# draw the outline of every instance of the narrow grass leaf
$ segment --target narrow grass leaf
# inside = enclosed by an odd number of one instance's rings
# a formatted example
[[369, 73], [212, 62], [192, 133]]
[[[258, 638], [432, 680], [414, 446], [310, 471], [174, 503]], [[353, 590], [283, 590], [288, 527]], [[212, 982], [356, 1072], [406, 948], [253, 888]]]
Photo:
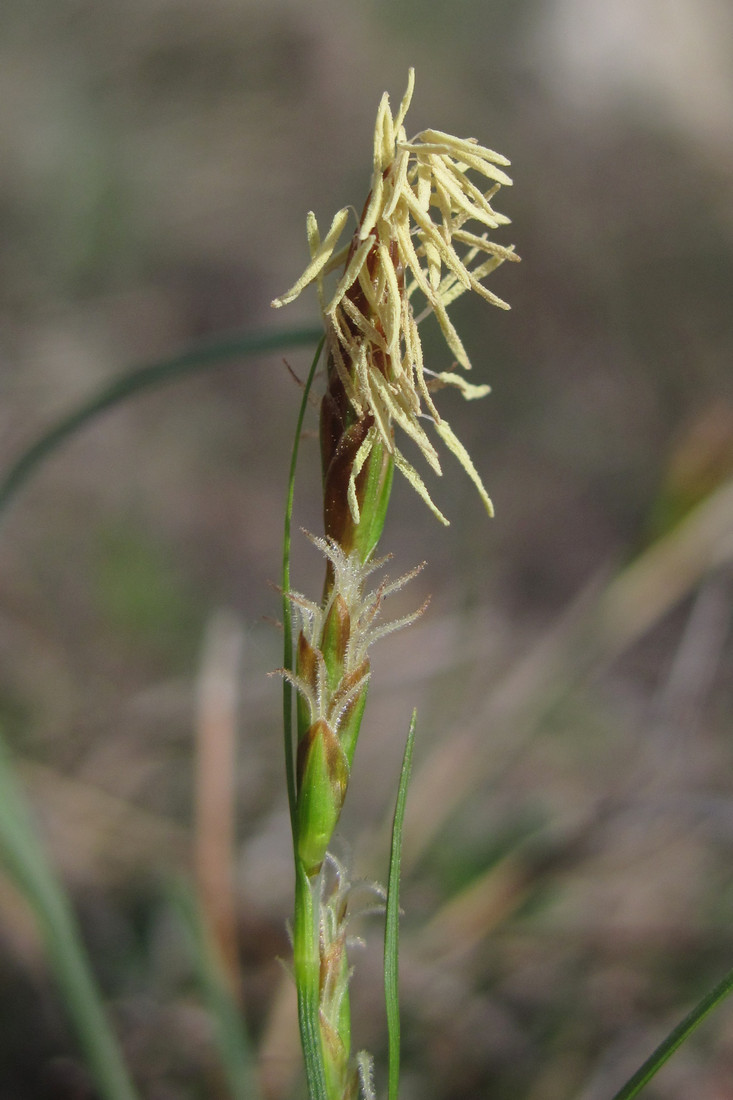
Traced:
[[93, 976], [70, 903], [47, 859], [34, 827], [28, 807], [16, 782], [14, 771], [5, 746], [0, 742], [0, 858], [16, 887], [25, 898], [37, 921], [65, 1005], [75, 1029], [81, 1049], [103, 1100], [137, 1100], [137, 1094], [124, 1064], [118, 1043], [109, 1023], [100, 993]]
[[0, 480], [0, 515], [10, 502], [41, 463], [55, 452], [59, 446], [102, 413], [143, 391], [237, 358], [284, 348], [316, 343], [323, 330], [309, 328], [236, 334], [219, 337], [197, 345], [178, 355], [130, 371], [103, 388], [89, 399], [58, 420], [22, 452]]
[[[284, 523], [282, 577], [282, 606], [284, 637], [283, 667], [292, 673], [293, 666], [292, 607], [287, 595], [291, 588], [290, 566], [291, 552], [291, 532], [296, 470], [303, 424], [309, 396], [315, 374], [325, 341], [325, 335], [321, 334], [303, 391], [291, 454]], [[296, 798], [292, 714], [293, 687], [285, 677], [283, 683], [283, 725], [287, 789], [294, 844], [296, 840]]]
[[384, 957], [384, 975], [386, 1010], [388, 1034], [388, 1100], [397, 1100], [399, 1083], [400, 1051], [399, 979], [398, 955], [399, 935], [399, 898], [401, 867], [402, 838], [408, 786], [411, 772], [412, 757], [416, 728], [416, 711], [413, 710], [402, 766], [393, 823], [386, 907]]
[[731, 969], [719, 983], [705, 995], [683, 1020], [675, 1027], [637, 1071], [614, 1096], [611, 1100], [630, 1100], [637, 1096], [668, 1060], [712, 1011], [733, 991], [733, 969]]
[[243, 1022], [241, 1012], [226, 984], [219, 964], [209, 939], [195, 898], [184, 885], [173, 888], [172, 899], [188, 937], [202, 997], [206, 1004], [221, 1062], [232, 1100], [259, 1100], [260, 1094], [256, 1072], [256, 1065], [251, 1042]]
[[[310, 883], [298, 856], [298, 835], [294, 754], [293, 709], [293, 689], [286, 677], [283, 684], [283, 728], [287, 786], [295, 860], [296, 890], [295, 895], [296, 917], [295, 923], [294, 966], [297, 987], [299, 1028], [308, 1084], [309, 1100], [328, 1100], [320, 1036], [319, 1007], [319, 968], [317, 915]], [[296, 472], [302, 429], [310, 391], [325, 341], [325, 335], [321, 335], [304, 388], [292, 448], [284, 522], [282, 576], [284, 642], [283, 667], [293, 672], [292, 609], [287, 595], [291, 587], [290, 571], [292, 518]], [[299, 927], [302, 932], [302, 943], [296, 934]]]

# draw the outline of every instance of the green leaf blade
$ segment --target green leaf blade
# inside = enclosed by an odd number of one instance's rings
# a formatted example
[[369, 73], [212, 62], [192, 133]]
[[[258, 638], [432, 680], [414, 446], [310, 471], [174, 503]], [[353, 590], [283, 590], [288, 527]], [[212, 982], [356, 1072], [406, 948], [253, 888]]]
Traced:
[[707, 993], [679, 1024], [675, 1027], [637, 1071], [614, 1096], [611, 1100], [633, 1100], [702, 1022], [733, 990], [733, 969], [731, 969], [717, 985]]
[[173, 884], [170, 895], [188, 939], [200, 990], [213, 1026], [214, 1040], [218, 1049], [221, 1064], [232, 1100], [260, 1100], [261, 1095], [257, 1077], [256, 1058], [240, 1009], [227, 985], [218, 959], [209, 938], [197, 900], [185, 885]]
[[0, 516], [37, 468], [68, 439], [101, 414], [133, 396], [166, 383], [240, 357], [315, 343], [322, 334], [322, 329], [307, 328], [282, 331], [263, 330], [250, 333], [216, 337], [169, 358], [137, 368], [119, 377], [55, 422], [19, 455], [0, 480]]
[[397, 1100], [399, 1087], [400, 1051], [399, 976], [398, 956], [399, 942], [399, 898], [401, 867], [402, 837], [408, 786], [410, 780], [417, 714], [413, 711], [403, 759], [393, 823], [386, 907], [384, 953], [384, 974], [385, 996], [388, 1036], [388, 1100]]
[[80, 1045], [103, 1100], [138, 1100], [138, 1095], [125, 1064], [119, 1044], [109, 1021], [102, 997], [91, 969], [76, 920], [67, 896], [46, 856], [24, 797], [16, 781], [13, 766], [4, 744], [0, 741], [0, 858], [15, 885], [25, 898], [35, 917], [44, 940], [48, 958]]

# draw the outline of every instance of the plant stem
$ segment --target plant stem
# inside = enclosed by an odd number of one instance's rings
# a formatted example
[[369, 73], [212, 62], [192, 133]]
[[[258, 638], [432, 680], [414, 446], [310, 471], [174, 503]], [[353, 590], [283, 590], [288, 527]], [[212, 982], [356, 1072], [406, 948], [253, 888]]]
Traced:
[[321, 1043], [319, 1013], [320, 989], [319, 916], [318, 879], [310, 880], [302, 863], [296, 856], [296, 882], [293, 939], [294, 967], [298, 1001], [298, 1012], [301, 1040], [304, 1056], [309, 1100], [332, 1100], [328, 1097]]

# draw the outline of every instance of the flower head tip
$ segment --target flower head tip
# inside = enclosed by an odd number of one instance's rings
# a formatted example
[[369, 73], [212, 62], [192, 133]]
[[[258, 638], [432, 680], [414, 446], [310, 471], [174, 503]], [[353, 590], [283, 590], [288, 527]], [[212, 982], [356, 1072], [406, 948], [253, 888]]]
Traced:
[[[410, 70], [406, 92], [394, 117], [386, 92], [379, 105], [374, 134], [371, 188], [359, 224], [345, 248], [336, 248], [348, 219], [348, 208], [340, 209], [322, 240], [314, 214], [308, 214], [307, 231], [311, 261], [292, 289], [272, 303], [275, 308], [289, 303], [311, 282], [316, 283], [329, 341], [329, 379], [342, 391], [349, 408], [349, 422], [362, 421], [365, 426], [349, 480], [348, 503], [355, 522], [359, 521], [356, 479], [379, 441], [408, 481], [443, 523], [448, 522], [433, 502], [420, 474], [395, 445], [394, 428], [399, 427], [415, 444], [436, 474], [442, 473], [438, 453], [423, 425], [427, 420], [473, 480], [490, 515], [492, 504], [469, 454], [436, 408], [432, 394], [444, 386], [454, 386], [469, 400], [485, 395], [490, 387], [470, 384], [454, 370], [432, 373], [424, 364], [418, 321], [434, 313], [455, 363], [467, 371], [472, 365], [446, 308], [465, 291], [472, 290], [501, 309], [510, 307], [482, 282], [501, 263], [520, 259], [512, 248], [492, 241], [489, 234], [510, 221], [491, 204], [500, 187], [512, 184], [504, 170], [509, 161], [471, 138], [459, 138], [431, 128], [408, 140], [404, 125], [414, 88], [414, 71]], [[344, 264], [344, 270], [330, 296], [325, 295], [324, 277]]]

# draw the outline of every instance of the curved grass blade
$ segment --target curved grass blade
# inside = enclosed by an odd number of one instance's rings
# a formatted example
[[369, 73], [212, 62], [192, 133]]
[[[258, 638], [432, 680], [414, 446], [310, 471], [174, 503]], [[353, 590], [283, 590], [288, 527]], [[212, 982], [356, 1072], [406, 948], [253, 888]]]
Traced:
[[410, 779], [417, 713], [413, 710], [402, 766], [393, 822], [385, 921], [384, 966], [385, 997], [388, 1034], [388, 1100], [397, 1100], [399, 1084], [400, 1054], [399, 980], [398, 954], [399, 934], [399, 897], [401, 866], [402, 837], [408, 786]]
[[[283, 668], [293, 672], [292, 610], [287, 594], [290, 589], [291, 528], [294, 497], [295, 479], [300, 442], [307, 403], [315, 374], [325, 341], [325, 335], [321, 335], [304, 387], [293, 443], [289, 473], [284, 526], [282, 575], [284, 647]], [[292, 708], [293, 688], [284, 678], [283, 683], [283, 717], [287, 788], [294, 843], [296, 838], [295, 800], [296, 796], [292, 720]]]
[[239, 357], [315, 343], [322, 334], [322, 328], [279, 330], [222, 336], [199, 344], [176, 356], [137, 368], [118, 378], [64, 416], [44, 432], [16, 459], [0, 482], [0, 515], [38, 466], [64, 442], [100, 414], [125, 400], [146, 390]]
[[731, 969], [719, 983], [705, 995], [683, 1020], [675, 1027], [638, 1070], [614, 1096], [611, 1100], [631, 1100], [636, 1097], [666, 1062], [707, 1016], [717, 1006], [733, 991], [733, 969]]
[[196, 900], [185, 886], [175, 884], [171, 892], [171, 898], [178, 911], [191, 943], [192, 954], [202, 995], [206, 1003], [221, 1063], [232, 1100], [259, 1100], [260, 1095], [252, 1046], [237, 1005], [223, 978], [220, 965], [207, 934]]
[[16, 783], [12, 765], [4, 745], [0, 743], [0, 858], [16, 887], [25, 898], [36, 919], [67, 1010], [75, 1028], [79, 1043], [103, 1100], [137, 1100], [137, 1093], [130, 1079], [116, 1038], [109, 1023], [99, 990], [92, 974], [71, 906], [46, 856], [35, 830], [28, 807]]
[[[310, 1100], [326, 1100], [326, 1086], [320, 1038], [318, 985], [319, 963], [317, 944], [317, 915], [309, 882], [297, 855], [297, 826], [293, 718], [293, 688], [287, 680], [283, 680], [283, 730], [287, 787], [295, 861], [295, 904], [301, 918], [295, 925], [309, 930], [302, 943], [294, 943], [295, 969], [298, 999], [298, 1019]], [[293, 671], [292, 611], [287, 595], [290, 589], [291, 530], [296, 471], [303, 424], [310, 392], [325, 341], [322, 333], [304, 387], [294, 436], [289, 473], [284, 525], [282, 575], [284, 645], [283, 668]]]

